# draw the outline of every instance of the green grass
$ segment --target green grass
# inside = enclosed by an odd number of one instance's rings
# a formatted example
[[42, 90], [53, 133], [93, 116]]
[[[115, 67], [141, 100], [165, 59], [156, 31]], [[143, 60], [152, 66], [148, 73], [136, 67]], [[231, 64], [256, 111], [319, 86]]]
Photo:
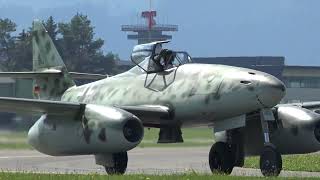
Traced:
[[7, 131], [4, 131], [0, 132], [0, 149], [32, 149], [32, 148], [27, 142], [27, 132]]
[[[70, 174], [47, 174], [25, 173], [8, 173], [2, 172], [0, 175], [0, 180], [111, 180], [115, 179], [116, 180], [164, 180], [162, 179], [169, 180], [210, 180], [214, 179], [225, 180], [237, 180], [266, 179], [270, 180], [277, 179], [302, 179], [300, 178], [282, 178], [284, 177], [276, 178], [243, 177], [212, 175], [200, 175], [192, 173], [193, 174], [173, 175], [132, 175], [116, 176], [112, 176], [93, 174], [86, 175]], [[307, 179], [312, 179], [311, 177]], [[312, 178], [315, 179], [317, 178]]]
[[0, 150], [3, 149], [12, 149], [16, 150], [31, 149], [29, 150], [33, 149], [32, 146], [28, 145], [30, 144], [24, 143], [0, 143]]
[[[159, 129], [155, 129], [151, 128], [153, 129], [145, 129], [145, 135], [143, 140], [139, 147], [143, 148], [146, 147], [189, 147], [208, 146], [212, 145], [214, 141], [213, 142], [212, 134], [212, 130], [205, 128], [183, 129], [183, 133], [184, 143], [164, 144], [157, 144]], [[32, 149], [32, 148], [27, 142], [27, 132], [5, 131], [4, 132], [0, 132], [0, 149]]]
[[[306, 155], [286, 155], [282, 156], [283, 160], [283, 169], [285, 170], [298, 171], [319, 172], [320, 172], [320, 155], [318, 154], [308, 154]], [[251, 158], [246, 158], [245, 165], [245, 167], [252, 168], [259, 168], [259, 157], [249, 157]]]

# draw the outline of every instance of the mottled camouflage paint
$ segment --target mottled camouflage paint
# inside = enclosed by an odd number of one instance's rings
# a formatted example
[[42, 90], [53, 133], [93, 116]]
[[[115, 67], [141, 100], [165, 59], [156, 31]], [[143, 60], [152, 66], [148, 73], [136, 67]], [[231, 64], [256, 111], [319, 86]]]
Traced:
[[[77, 102], [88, 104], [95, 104], [112, 106], [135, 105], [169, 105], [174, 108], [175, 117], [174, 121], [185, 125], [189, 124], [198, 125], [235, 116], [261, 108], [261, 104], [257, 101], [258, 83], [254, 79], [258, 76], [268, 76], [267, 74], [247, 69], [218, 65], [190, 64], [186, 64], [179, 67], [164, 72], [146, 75], [136, 67], [125, 73], [82, 86], [78, 87], [73, 87], [67, 90], [62, 97], [62, 101]], [[252, 80], [252, 84], [244, 84], [240, 81]], [[254, 71], [255, 75], [249, 74]], [[237, 77], [232, 75], [237, 73]], [[148, 87], [144, 87], [146, 83]]]
[[62, 59], [54, 45], [50, 37], [44, 27], [42, 23], [38, 21], [34, 21], [32, 34], [33, 36], [33, 71], [36, 72], [47, 71], [51, 69], [58, 70], [62, 70], [62, 77], [58, 78], [56, 77], [36, 78], [34, 82], [34, 86], [39, 86], [41, 91], [40, 97], [41, 99], [60, 100], [63, 93], [70, 87], [74, 86], [75, 84], [68, 73], [65, 65]]

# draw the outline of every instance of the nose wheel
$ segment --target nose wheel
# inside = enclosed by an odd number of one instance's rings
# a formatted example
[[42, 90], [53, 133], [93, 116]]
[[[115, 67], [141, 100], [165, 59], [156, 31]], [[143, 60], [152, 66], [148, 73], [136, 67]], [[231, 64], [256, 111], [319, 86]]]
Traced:
[[262, 152], [260, 156], [260, 168], [263, 175], [268, 177], [269, 176], [278, 176], [280, 173], [282, 169], [282, 161], [281, 154], [276, 150], [275, 146], [269, 143], [265, 145]]

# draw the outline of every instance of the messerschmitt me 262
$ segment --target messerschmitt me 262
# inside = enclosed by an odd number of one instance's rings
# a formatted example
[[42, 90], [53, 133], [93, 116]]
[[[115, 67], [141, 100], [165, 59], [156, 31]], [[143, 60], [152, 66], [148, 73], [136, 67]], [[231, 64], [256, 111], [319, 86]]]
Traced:
[[161, 47], [165, 42], [157, 42], [135, 46], [132, 55], [132, 60], [137, 65], [128, 71], [118, 75], [80, 86], [76, 86], [72, 78], [74, 74], [68, 72], [65, 65], [41, 22], [33, 21], [33, 72], [14, 72], [2, 73], [1, 76], [8, 76], [18, 78], [33, 78], [35, 85], [39, 91], [38, 99], [0, 98], [0, 107], [1, 111], [32, 114], [40, 114], [40, 118], [28, 132], [28, 142], [37, 150], [43, 153], [55, 156], [82, 155], [95, 154], [96, 163], [103, 166], [109, 174], [122, 174], [126, 171], [128, 159], [127, 152], [137, 146], [144, 137], [144, 127], [151, 127], [160, 128], [159, 142], [166, 143], [182, 142], [181, 127], [189, 127], [206, 126], [214, 129], [220, 140], [213, 145], [209, 153], [209, 161], [210, 169], [214, 172], [230, 173], [234, 166], [242, 166], [244, 157], [243, 143], [237, 130], [246, 126], [247, 116], [257, 111], [261, 117], [256, 120], [260, 122], [262, 130], [258, 135], [264, 143], [261, 153], [260, 166], [262, 173], [267, 176], [279, 174], [282, 168], [281, 156], [276, 147], [270, 142], [268, 125], [274, 118], [271, 108], [278, 104], [285, 94], [285, 86], [281, 81], [269, 74], [249, 69], [220, 65], [194, 64], [187, 53], [165, 50]]

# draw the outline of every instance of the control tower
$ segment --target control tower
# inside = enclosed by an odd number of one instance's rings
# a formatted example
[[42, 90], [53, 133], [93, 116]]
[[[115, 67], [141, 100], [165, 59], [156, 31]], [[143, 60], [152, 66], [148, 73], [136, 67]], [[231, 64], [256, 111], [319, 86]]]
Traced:
[[142, 44], [151, 42], [156, 41], [160, 41], [172, 39], [172, 36], [170, 35], [163, 34], [163, 32], [173, 32], [178, 31], [178, 27], [177, 25], [165, 24], [157, 24], [155, 18], [157, 16], [157, 12], [155, 11], [149, 10], [151, 11], [143, 11], [141, 14], [141, 18], [145, 19], [146, 24], [125, 25], [121, 25], [121, 30], [125, 32], [132, 32], [134, 33], [127, 36], [129, 40], [137, 40], [138, 44]]

